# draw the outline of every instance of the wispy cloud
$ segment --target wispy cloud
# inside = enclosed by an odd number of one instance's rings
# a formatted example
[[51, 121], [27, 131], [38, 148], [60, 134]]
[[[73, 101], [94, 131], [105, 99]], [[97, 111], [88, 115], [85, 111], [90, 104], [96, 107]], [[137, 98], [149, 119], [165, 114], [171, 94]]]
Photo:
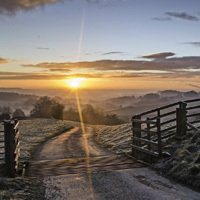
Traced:
[[152, 76], [156, 75], [160, 76], [162, 75], [173, 76], [178, 77], [178, 76], [182, 77], [191, 76], [200, 76], [200, 57], [168, 57], [170, 56], [174, 56], [175, 54], [171, 52], [162, 52], [160, 53], [143, 56], [143, 58], [150, 58], [151, 60], [109, 60], [102, 60], [87, 62], [76, 62], [72, 63], [68, 62], [62, 63], [39, 63], [34, 65], [30, 64], [23, 65], [24, 67], [39, 68], [51, 72], [70, 74], [75, 74], [85, 72], [89, 72], [95, 74], [100, 74], [103, 76], [110, 74], [117, 74], [120, 76], [126, 74], [127, 78], [137, 74], [137, 76]]
[[200, 73], [193, 72], [189, 73], [185, 72], [173, 73], [168, 72], [164, 73], [150, 72], [152, 73], [146, 72], [137, 73], [130, 71], [132, 72], [126, 71], [128, 72], [110, 72], [104, 73], [100, 72], [92, 73], [81, 73], [63, 74], [59, 74], [39, 73], [27, 73], [7, 72], [0, 72], [0, 80], [61, 80], [74, 77], [96, 78], [176, 78], [180, 79], [181, 78], [185, 78], [200, 77]]
[[181, 19], [191, 21], [199, 21], [199, 18], [197, 16], [189, 14], [185, 12], [165, 12], [166, 15], [172, 17]]
[[58, 2], [60, 2], [63, 0], [1, 0], [0, 3], [0, 13], [9, 14], [13, 14], [20, 10], [28, 10], [41, 6]]
[[157, 53], [143, 56], [142, 58], [155, 59], [167, 59], [165, 58], [173, 56], [176, 54], [172, 52], [160, 52], [162, 53]]
[[108, 52], [101, 54], [104, 55], [112, 55], [119, 54], [123, 54], [125, 52], [119, 51], [110, 51], [112, 52]]
[[200, 47], [200, 42], [186, 42], [181, 44], [186, 44], [191, 45], [195, 47]]
[[57, 79], [61, 79], [65, 78], [65, 75], [63, 74], [57, 74], [41, 73], [27, 73], [19, 72], [21, 73], [15, 72], [0, 72], [0, 80], [40, 80]]
[[45, 69], [52, 72], [69, 72], [70, 70], [70, 66], [69, 68], [70, 63], [51, 63], [45, 62], [47, 63], [39, 63], [34, 65], [32, 64], [25, 64], [22, 66], [26, 67], [37, 68]]
[[169, 17], [155, 17], [153, 18], [152, 19], [152, 20], [159, 21], [171, 21], [171, 18]]
[[104, 7], [105, 6], [113, 6], [117, 4], [118, 3], [122, 2], [126, 2], [128, 0], [84, 0], [89, 3], [97, 4]]
[[192, 84], [187, 84], [190, 86], [194, 88], [200, 89], [200, 85]]
[[0, 80], [58, 80], [75, 77], [95, 78], [127, 78], [140, 77], [144, 77], [145, 75], [146, 74], [139, 75], [141, 74], [129, 73], [123, 73], [125, 72], [119, 73], [82, 73], [64, 74], [57, 74], [39, 73], [26, 73], [8, 72], [1, 72], [0, 70]]
[[49, 50], [51, 48], [45, 47], [36, 47], [37, 50]]
[[90, 62], [84, 62], [68, 63], [70, 62], [62, 63], [41, 63], [34, 65], [22, 65], [25, 67], [39, 68], [46, 71], [28, 73], [18, 72], [0, 72], [0, 79], [3, 80], [58, 80], [65, 79], [71, 77], [101, 78], [136, 78], [140, 77], [149, 78], [173, 78], [177, 79], [184, 78], [200, 77], [200, 57], [179, 57], [167, 58], [166, 58], [147, 61], [143, 60], [102, 60]]
[[9, 62], [9, 60], [4, 58], [1, 58], [0, 56], [0, 64], [5, 64]]
[[[76, 0], [0, 0], [0, 14], [14, 14], [19, 11], [21, 10], [28, 11], [37, 7], [45, 6], [46, 5], [55, 3], [60, 2], [71, 2]], [[120, 2], [124, 2], [127, 0], [82, 0], [85, 2], [96, 4], [101, 6], [102, 7], [113, 6]]]

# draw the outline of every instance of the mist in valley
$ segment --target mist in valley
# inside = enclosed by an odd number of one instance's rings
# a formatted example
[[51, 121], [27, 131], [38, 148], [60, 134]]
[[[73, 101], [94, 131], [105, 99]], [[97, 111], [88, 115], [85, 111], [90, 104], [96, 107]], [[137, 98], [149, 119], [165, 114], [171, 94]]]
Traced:
[[[92, 120], [92, 123], [98, 124], [106, 124], [106, 120], [106, 116], [111, 116], [117, 119], [113, 124], [120, 124], [130, 122], [131, 117], [136, 114], [161, 106], [175, 102], [182, 101], [193, 98], [200, 98], [200, 92], [192, 90], [193, 91], [179, 91], [175, 90], [153, 91], [149, 91], [119, 90], [78, 90], [82, 110], [86, 113], [87, 117], [92, 118], [97, 120]], [[79, 119], [74, 91], [58, 90], [31, 90], [12, 88], [14, 89], [0, 89], [0, 112], [1, 114], [9, 112], [11, 115], [18, 109], [22, 110], [26, 117], [30, 117], [33, 109], [35, 105], [41, 97], [47, 96], [54, 101], [58, 103], [63, 106], [63, 112], [62, 119], [65, 119], [75, 121], [79, 121]], [[91, 121], [86, 119], [85, 123], [86, 122], [90, 123]], [[104, 122], [99, 119], [105, 118]], [[92, 116], [90, 116], [92, 112]]]

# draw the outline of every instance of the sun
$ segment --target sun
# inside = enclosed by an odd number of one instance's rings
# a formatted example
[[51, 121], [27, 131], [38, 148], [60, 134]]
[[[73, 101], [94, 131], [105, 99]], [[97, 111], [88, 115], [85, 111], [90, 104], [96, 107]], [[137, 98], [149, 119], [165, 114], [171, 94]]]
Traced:
[[67, 83], [68, 81], [68, 86], [71, 88], [75, 89], [80, 88], [84, 80], [84, 78], [70, 78], [72, 79], [68, 79]]

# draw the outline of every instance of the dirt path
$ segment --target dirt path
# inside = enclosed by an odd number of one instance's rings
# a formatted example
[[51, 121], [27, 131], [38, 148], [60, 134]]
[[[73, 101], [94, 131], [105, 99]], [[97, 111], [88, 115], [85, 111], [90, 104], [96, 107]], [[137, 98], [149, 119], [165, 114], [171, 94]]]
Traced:
[[[30, 164], [27, 175], [32, 176], [43, 176], [44, 178], [43, 182], [46, 188], [45, 195], [45, 199], [90, 200], [94, 199], [103, 200], [130, 200], [173, 200], [177, 199], [184, 200], [200, 200], [200, 194], [180, 185], [174, 183], [158, 175], [153, 171], [127, 158], [121, 156], [117, 156], [97, 145], [93, 139], [93, 132], [92, 128], [87, 128], [87, 137], [89, 153], [89, 161], [84, 150], [84, 140], [80, 128], [77, 127], [56, 137], [53, 138], [41, 146], [35, 154], [33, 160]], [[88, 172], [88, 160], [89, 162], [89, 175]]]
[[[72, 129], [71, 130], [51, 139], [42, 146], [38, 150], [33, 157], [33, 160], [51, 160], [69, 158], [81, 157], [86, 156], [83, 144], [84, 143], [82, 134], [80, 128], [77, 127]], [[99, 147], [95, 146], [94, 145], [91, 140], [92, 134], [92, 130], [91, 128], [87, 128], [87, 136], [89, 144], [89, 155], [92, 156], [97, 156], [105, 154], [109, 153], [108, 152]]]
[[60, 175], [83, 173], [87, 172], [88, 168], [93, 171], [102, 171], [114, 169], [125, 169], [135, 167], [141, 167], [141, 164], [137, 163], [131, 159], [129, 159], [123, 156], [118, 156], [113, 154], [109, 151], [101, 147], [94, 142], [93, 135], [93, 129], [88, 127], [86, 132], [87, 144], [89, 153], [89, 157], [86, 156], [85, 149], [85, 141], [80, 128], [77, 127], [73, 129], [51, 139], [45, 143], [34, 153], [33, 158], [29, 165], [27, 172], [27, 176], [38, 176], [43, 177], [47, 176]]

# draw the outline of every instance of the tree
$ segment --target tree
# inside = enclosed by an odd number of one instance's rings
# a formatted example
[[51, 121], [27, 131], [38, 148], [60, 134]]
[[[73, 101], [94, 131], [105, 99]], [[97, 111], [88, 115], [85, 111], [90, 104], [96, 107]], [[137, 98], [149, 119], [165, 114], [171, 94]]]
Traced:
[[68, 110], [64, 112], [63, 119], [67, 120], [76, 121], [80, 121], [80, 120], [79, 116], [78, 111], [74, 110], [76, 109], [70, 108]]
[[33, 117], [50, 118], [52, 117], [58, 119], [62, 119], [64, 107], [63, 105], [57, 102], [49, 97], [45, 96], [46, 97], [41, 97], [36, 103], [34, 106], [34, 107], [30, 114], [32, 118]]
[[[93, 124], [98, 124], [111, 125], [115, 125], [124, 123], [124, 121], [119, 118], [118, 117], [116, 114], [105, 115], [102, 111], [95, 109], [92, 105], [88, 104], [87, 106], [86, 104], [82, 111], [83, 117], [83, 121], [84, 123]], [[70, 109], [64, 112], [64, 119], [69, 120], [76, 121], [80, 121], [79, 115], [77, 111], [72, 108], [70, 108]]]
[[105, 124], [110, 125], [116, 125], [124, 123], [124, 121], [119, 118], [116, 114], [112, 114], [110, 115], [106, 115], [104, 119], [105, 121], [104, 125]]
[[19, 109], [16, 109], [13, 114], [13, 118], [20, 119], [26, 118], [25, 117], [25, 112], [24, 114], [23, 110]]
[[9, 116], [12, 112], [11, 108], [9, 107], [5, 107], [7, 106], [3, 107], [0, 107], [0, 113], [5, 114], [9, 114]]
[[11, 115], [11, 111], [10, 107], [0, 107], [0, 121], [4, 120], [8, 120], [12, 117], [11, 116], [10, 113]]
[[63, 114], [64, 106], [63, 105], [56, 102], [55, 103], [52, 108], [52, 117], [56, 119], [63, 119]]

